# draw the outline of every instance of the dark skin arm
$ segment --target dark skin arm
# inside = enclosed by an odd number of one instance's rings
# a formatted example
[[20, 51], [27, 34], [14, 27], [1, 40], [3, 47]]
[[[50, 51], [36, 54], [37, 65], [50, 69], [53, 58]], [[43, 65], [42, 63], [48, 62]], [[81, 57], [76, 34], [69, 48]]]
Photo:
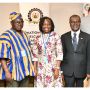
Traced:
[[3, 68], [5, 72], [6, 80], [8, 81], [12, 80], [12, 78], [11, 74], [8, 69], [6, 61], [6, 59], [1, 59], [2, 68]]

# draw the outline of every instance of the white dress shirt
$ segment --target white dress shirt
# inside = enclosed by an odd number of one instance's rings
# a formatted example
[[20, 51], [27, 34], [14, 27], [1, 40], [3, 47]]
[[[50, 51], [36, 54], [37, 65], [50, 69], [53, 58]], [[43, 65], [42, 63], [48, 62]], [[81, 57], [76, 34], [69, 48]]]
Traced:
[[[73, 38], [74, 37], [74, 33], [76, 33], [77, 42], [78, 44], [79, 38], [80, 30], [76, 31], [78, 32], [71, 31], [71, 37]], [[72, 42], [73, 44], [73, 39]]]

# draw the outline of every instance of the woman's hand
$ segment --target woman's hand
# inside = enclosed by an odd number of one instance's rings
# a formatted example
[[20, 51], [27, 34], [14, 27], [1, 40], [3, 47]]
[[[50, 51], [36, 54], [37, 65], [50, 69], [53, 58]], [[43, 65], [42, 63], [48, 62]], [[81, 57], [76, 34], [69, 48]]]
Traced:
[[37, 63], [39, 62], [35, 61], [34, 62], [34, 68], [35, 78], [38, 74], [38, 70]]
[[60, 70], [56, 68], [54, 70], [54, 79], [57, 79], [59, 76]]
[[34, 72], [36, 77], [37, 77], [38, 73], [38, 72], [35, 68]]

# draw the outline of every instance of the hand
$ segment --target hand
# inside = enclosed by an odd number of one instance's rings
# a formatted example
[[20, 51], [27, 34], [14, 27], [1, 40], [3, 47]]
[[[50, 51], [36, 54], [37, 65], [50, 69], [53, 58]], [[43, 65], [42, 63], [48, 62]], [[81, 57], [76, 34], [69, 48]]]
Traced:
[[12, 80], [12, 76], [10, 72], [6, 72], [6, 79], [7, 81], [11, 81]]
[[87, 79], [90, 79], [90, 74], [87, 74]]
[[62, 81], [64, 81], [64, 75], [62, 74], [61, 73]]
[[65, 86], [64, 76], [62, 72], [61, 76], [62, 80], [62, 85]]
[[36, 69], [34, 71], [36, 77], [38, 75], [38, 71]]
[[60, 70], [56, 68], [54, 70], [54, 79], [56, 79], [60, 76], [59, 75]]

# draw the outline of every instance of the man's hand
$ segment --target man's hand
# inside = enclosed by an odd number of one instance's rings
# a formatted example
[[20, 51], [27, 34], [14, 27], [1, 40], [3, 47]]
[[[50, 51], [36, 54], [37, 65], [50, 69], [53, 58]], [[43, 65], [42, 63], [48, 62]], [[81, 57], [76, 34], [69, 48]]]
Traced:
[[[12, 80], [12, 76], [8, 69], [6, 59], [1, 59], [2, 68], [4, 69], [6, 78], [7, 81], [11, 81]], [[7, 58], [7, 60], [8, 60], [8, 59]]]
[[90, 74], [87, 74], [87, 79], [90, 79]]
[[12, 80], [12, 76], [10, 72], [6, 72], [5, 75], [6, 73], [6, 79], [7, 81], [11, 81]]

